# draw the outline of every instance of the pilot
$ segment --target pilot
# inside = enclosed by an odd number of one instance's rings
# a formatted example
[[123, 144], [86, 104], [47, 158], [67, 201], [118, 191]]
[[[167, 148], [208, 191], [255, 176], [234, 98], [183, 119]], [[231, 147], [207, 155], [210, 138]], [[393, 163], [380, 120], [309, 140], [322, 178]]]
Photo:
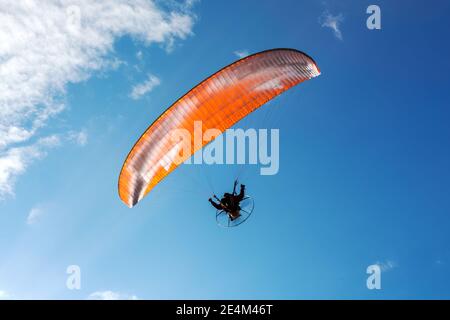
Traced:
[[239, 205], [243, 199], [245, 194], [245, 185], [241, 184], [240, 187], [240, 193], [236, 194], [235, 190], [237, 185], [237, 181], [235, 181], [232, 194], [228, 193], [224, 193], [223, 197], [219, 200], [216, 195], [212, 196], [216, 199], [220, 201], [218, 203], [214, 202], [210, 197], [208, 200], [212, 206], [218, 210], [223, 210], [227, 212], [232, 221], [236, 219], [240, 216], [240, 211], [241, 209]]

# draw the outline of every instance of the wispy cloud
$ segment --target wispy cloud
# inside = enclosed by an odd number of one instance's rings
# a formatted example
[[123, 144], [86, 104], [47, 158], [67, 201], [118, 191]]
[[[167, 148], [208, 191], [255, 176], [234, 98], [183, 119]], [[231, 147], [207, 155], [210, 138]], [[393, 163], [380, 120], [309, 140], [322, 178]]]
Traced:
[[[26, 161], [20, 160], [15, 164], [10, 162], [13, 157], [26, 157], [21, 150], [27, 150], [25, 144], [34, 151], [34, 155], [39, 154], [30, 142], [40, 134], [40, 129], [48, 124], [51, 118], [65, 110], [65, 96], [67, 84], [85, 81], [95, 73], [116, 68], [123, 62], [114, 57], [113, 45], [117, 38], [128, 35], [147, 45], [157, 43], [169, 50], [177, 39], [183, 39], [192, 34], [195, 17], [190, 11], [190, 6], [168, 7], [159, 7], [154, 1], [146, 0], [127, 1], [113, 0], [100, 2], [75, 0], [69, 2], [53, 1], [26, 1], [4, 0], [0, 9], [0, 146], [0, 192], [10, 192], [11, 180], [15, 175], [11, 171], [24, 173]], [[27, 158], [37, 158], [32, 155]], [[19, 142], [21, 147], [16, 147]]]
[[249, 55], [249, 54], [248, 50], [237, 50], [233, 52], [238, 58], [243, 58]]
[[5, 152], [0, 154], [0, 199], [2, 199], [8, 195], [14, 195], [14, 185], [17, 177], [25, 172], [28, 166], [36, 159], [41, 159], [46, 156], [48, 150], [57, 146], [60, 144], [60, 138], [55, 135], [39, 139], [35, 144], [27, 146], [11, 148]]
[[333, 32], [336, 37], [340, 40], [343, 40], [343, 36], [341, 31], [340, 26], [344, 19], [344, 17], [342, 13], [340, 13], [336, 15], [331, 14], [330, 12], [326, 10], [322, 14], [319, 18], [319, 23], [320, 23], [322, 27], [330, 28]]
[[12, 295], [5, 291], [1, 290], [0, 291], [0, 300], [7, 300], [12, 299]]
[[89, 300], [138, 300], [138, 298], [136, 295], [132, 295], [106, 290], [108, 291], [98, 291], [90, 294], [88, 297]]
[[382, 272], [386, 272], [398, 267], [398, 263], [394, 261], [390, 260], [387, 260], [383, 262], [378, 261], [374, 264], [377, 264], [380, 268]]
[[33, 224], [37, 223], [44, 213], [45, 212], [43, 207], [39, 205], [34, 207], [33, 207], [30, 211], [27, 217], [26, 223], [29, 225], [33, 225]]
[[133, 87], [130, 94], [130, 97], [135, 100], [139, 99], [151, 91], [157, 86], [160, 85], [161, 82], [159, 78], [153, 75], [149, 74], [148, 74], [147, 78], [145, 81], [134, 86]]
[[85, 128], [80, 131], [76, 132], [77, 131], [72, 131], [68, 133], [68, 140], [73, 142], [80, 146], [84, 146], [87, 144], [88, 140], [88, 134]]

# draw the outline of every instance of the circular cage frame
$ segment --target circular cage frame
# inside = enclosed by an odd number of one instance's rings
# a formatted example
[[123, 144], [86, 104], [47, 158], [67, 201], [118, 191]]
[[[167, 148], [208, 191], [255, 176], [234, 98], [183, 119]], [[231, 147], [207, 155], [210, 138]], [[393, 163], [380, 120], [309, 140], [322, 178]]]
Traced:
[[229, 213], [224, 210], [217, 210], [216, 215], [216, 221], [217, 225], [221, 227], [226, 228], [236, 227], [247, 221], [252, 214], [254, 210], [254, 202], [253, 198], [249, 196], [246, 196], [242, 199], [241, 204], [246, 201], [249, 203], [245, 205], [240, 205], [241, 209], [240, 211], [241, 215], [234, 220], [232, 220]]

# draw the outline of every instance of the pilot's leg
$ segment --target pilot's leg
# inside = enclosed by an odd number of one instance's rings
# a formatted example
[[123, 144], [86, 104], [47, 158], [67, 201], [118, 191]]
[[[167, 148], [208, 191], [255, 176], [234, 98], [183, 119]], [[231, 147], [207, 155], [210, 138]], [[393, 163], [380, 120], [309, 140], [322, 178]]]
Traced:
[[245, 186], [244, 188], [241, 184], [241, 187], [239, 195], [237, 195], [236, 199], [238, 202], [242, 201], [245, 195]]

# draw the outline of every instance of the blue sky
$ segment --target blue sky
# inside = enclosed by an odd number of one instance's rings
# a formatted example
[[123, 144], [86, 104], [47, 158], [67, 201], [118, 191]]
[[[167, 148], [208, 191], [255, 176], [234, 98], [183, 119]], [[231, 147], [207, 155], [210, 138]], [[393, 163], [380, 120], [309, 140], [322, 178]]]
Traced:
[[[32, 5], [21, 11], [12, 5], [0, 8], [0, 14], [9, 13], [12, 20], [1, 19], [0, 74], [7, 77], [0, 93], [0, 134], [0, 275], [0, 297], [15, 298], [85, 299], [91, 296], [146, 299], [275, 298], [299, 299], [310, 298], [450, 298], [450, 234], [450, 192], [449, 62], [450, 48], [447, 40], [449, 3], [437, 0], [432, 7], [424, 1], [248, 1], [192, 1], [182, 4], [138, 1], [133, 5], [118, 1], [111, 5], [124, 6], [120, 19], [112, 8], [81, 7], [82, 35], [69, 35], [58, 26], [68, 7], [49, 3], [45, 17]], [[323, 74], [294, 88], [246, 118], [237, 127], [280, 128], [280, 172], [275, 176], [260, 176], [258, 166], [181, 166], [131, 210], [117, 196], [117, 179], [123, 161], [136, 139], [163, 110], [198, 82], [238, 58], [236, 52], [252, 53], [276, 47], [294, 47], [314, 57]], [[230, 188], [237, 172], [255, 201], [255, 212], [245, 224], [230, 230], [218, 228], [207, 199], [213, 191], [219, 194]], [[382, 266], [382, 290], [366, 289], [366, 267], [377, 262]], [[366, 29], [366, 7], [373, 3], [381, 7], [382, 30]], [[81, 290], [66, 289], [66, 267], [77, 264], [81, 269]], [[23, 30], [36, 32], [32, 44], [22, 43], [19, 36]], [[337, 30], [322, 25], [325, 18], [337, 21]], [[38, 17], [27, 24], [16, 23], [25, 16]], [[141, 6], [146, 10], [133, 12], [134, 6]]]

